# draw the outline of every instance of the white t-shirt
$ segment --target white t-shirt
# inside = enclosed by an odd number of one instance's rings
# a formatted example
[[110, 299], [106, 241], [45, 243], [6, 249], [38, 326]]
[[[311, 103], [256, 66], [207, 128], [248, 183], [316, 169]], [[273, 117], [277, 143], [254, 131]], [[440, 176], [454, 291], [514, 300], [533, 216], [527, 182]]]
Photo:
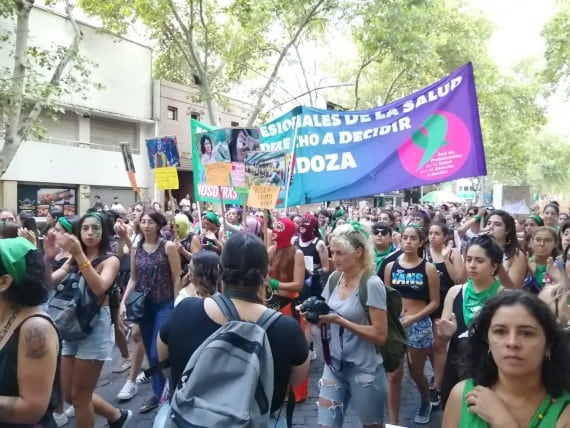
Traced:
[[185, 212], [190, 211], [191, 203], [188, 199], [184, 198], [181, 201], [180, 199], [179, 205], [181, 209], [181, 210]]

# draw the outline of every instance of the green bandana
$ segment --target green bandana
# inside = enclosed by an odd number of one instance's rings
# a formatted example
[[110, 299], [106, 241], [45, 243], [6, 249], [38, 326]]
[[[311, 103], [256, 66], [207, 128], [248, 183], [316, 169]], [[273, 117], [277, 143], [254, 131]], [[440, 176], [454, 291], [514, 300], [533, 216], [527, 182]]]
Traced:
[[59, 217], [57, 221], [63, 228], [66, 232], [71, 233], [72, 233], [73, 228], [70, 222], [64, 217]]
[[532, 215], [528, 217], [532, 219], [537, 223], [538, 224], [544, 223], [543, 222], [542, 218], [537, 215]]
[[394, 250], [392, 245], [390, 245], [387, 249], [383, 251], [378, 251], [375, 247], [374, 249], [375, 255], [375, 259], [376, 271], [378, 272], [385, 258]]
[[85, 217], [92, 217], [97, 219], [102, 226], [103, 224], [103, 216], [101, 213], [94, 211], [90, 211], [92, 212], [87, 212], [85, 215]]
[[209, 212], [204, 215], [204, 216], [206, 219], [213, 223], [217, 226], [220, 226], [220, 221], [218, 217], [215, 213], [211, 212]]
[[349, 224], [353, 227], [354, 231], [364, 234], [367, 239], [369, 238], [369, 235], [360, 223], [356, 221], [351, 221], [347, 223]]
[[495, 295], [501, 286], [500, 282], [496, 279], [492, 285], [486, 290], [480, 292], [476, 292], [473, 286], [472, 279], [468, 277], [462, 306], [463, 314], [463, 318], [466, 326], [469, 327], [474, 317], [476, 317], [488, 299]]
[[0, 239], [0, 258], [7, 272], [13, 279], [15, 283], [20, 284], [26, 271], [26, 266], [25, 257], [27, 253], [33, 250], [37, 250], [37, 248], [26, 239], [21, 237], [15, 238]]

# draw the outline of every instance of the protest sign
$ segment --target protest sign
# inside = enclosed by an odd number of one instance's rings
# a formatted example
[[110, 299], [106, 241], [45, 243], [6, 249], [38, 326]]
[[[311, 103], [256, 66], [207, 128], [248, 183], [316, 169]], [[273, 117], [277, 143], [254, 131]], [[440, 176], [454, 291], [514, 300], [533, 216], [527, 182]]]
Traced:
[[156, 185], [158, 189], [163, 190], [174, 190], [179, 188], [179, 182], [177, 168], [174, 166], [170, 167], [163, 167], [154, 169], [155, 179]]
[[363, 111], [335, 112], [300, 106], [261, 127], [261, 150], [269, 152], [287, 151], [294, 170], [288, 184], [288, 206], [359, 197], [468, 177], [487, 175], [472, 66], [470, 62], [438, 82], [407, 97], [386, 105]]
[[152, 169], [164, 167], [179, 166], [179, 154], [177, 144], [176, 136], [165, 136], [163, 137], [158, 137], [146, 139], [147, 151], [151, 170]]
[[215, 163], [210, 163], [205, 165], [206, 169], [206, 184], [213, 186], [230, 186], [231, 163], [227, 162], [217, 162]]
[[250, 187], [249, 194], [248, 205], [254, 208], [263, 209], [271, 209], [275, 208], [280, 188], [277, 186], [259, 186], [255, 185]]
[[247, 193], [248, 191], [247, 184], [246, 180], [245, 163], [237, 162], [231, 162], [231, 180], [232, 186], [237, 192], [242, 193]]

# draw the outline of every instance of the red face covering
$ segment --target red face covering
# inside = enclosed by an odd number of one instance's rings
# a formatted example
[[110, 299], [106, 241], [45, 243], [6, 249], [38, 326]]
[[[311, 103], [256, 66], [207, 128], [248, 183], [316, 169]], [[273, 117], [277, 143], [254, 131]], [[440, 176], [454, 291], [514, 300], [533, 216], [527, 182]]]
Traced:
[[312, 240], [315, 236], [316, 231], [318, 224], [318, 218], [313, 215], [309, 213], [306, 213], [301, 220], [301, 227], [306, 230], [301, 234], [301, 238], [304, 242], [308, 242]]
[[292, 245], [291, 241], [296, 231], [295, 224], [285, 216], [274, 223], [272, 232], [276, 235], [275, 241], [277, 249], [285, 248]]

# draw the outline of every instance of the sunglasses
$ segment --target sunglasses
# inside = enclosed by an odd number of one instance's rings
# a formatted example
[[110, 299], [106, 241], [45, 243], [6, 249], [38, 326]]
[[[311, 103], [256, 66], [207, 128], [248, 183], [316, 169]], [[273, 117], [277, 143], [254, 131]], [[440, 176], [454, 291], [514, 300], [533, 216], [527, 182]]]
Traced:
[[373, 231], [373, 234], [376, 236], [380, 235], [385, 236], [387, 236], [389, 234], [388, 230], [384, 229], [377, 229]]

